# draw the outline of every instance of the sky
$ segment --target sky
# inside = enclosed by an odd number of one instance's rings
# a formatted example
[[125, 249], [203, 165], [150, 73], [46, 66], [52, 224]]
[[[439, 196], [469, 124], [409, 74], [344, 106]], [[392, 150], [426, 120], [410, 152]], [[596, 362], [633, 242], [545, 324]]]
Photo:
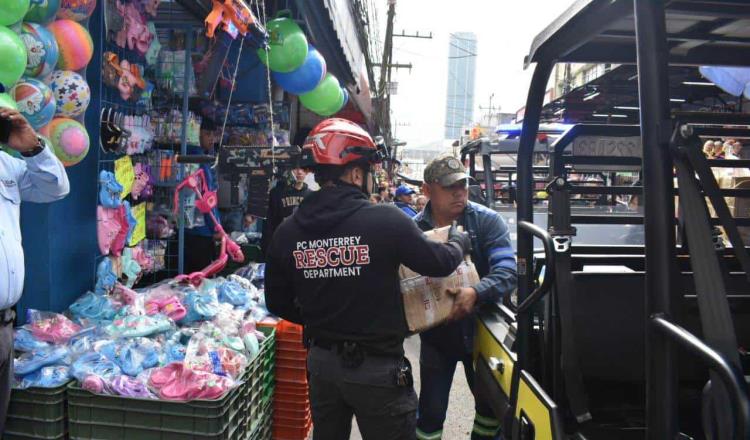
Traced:
[[[514, 113], [524, 105], [532, 69], [523, 70], [523, 61], [535, 36], [572, 4], [572, 0], [397, 0], [394, 33], [400, 34], [403, 29], [408, 34], [426, 35], [432, 32], [433, 39], [394, 38], [393, 63], [413, 63], [413, 69], [394, 70], [393, 81], [398, 82], [398, 92], [392, 99], [392, 120], [396, 137], [407, 142], [407, 148], [429, 148], [442, 146], [448, 71], [448, 39], [451, 32], [475, 32], [478, 40], [474, 120], [486, 114], [478, 106], [489, 107], [490, 95], [494, 93], [493, 107], [501, 106], [501, 112]], [[386, 0], [378, 2], [383, 28], [385, 23]]]

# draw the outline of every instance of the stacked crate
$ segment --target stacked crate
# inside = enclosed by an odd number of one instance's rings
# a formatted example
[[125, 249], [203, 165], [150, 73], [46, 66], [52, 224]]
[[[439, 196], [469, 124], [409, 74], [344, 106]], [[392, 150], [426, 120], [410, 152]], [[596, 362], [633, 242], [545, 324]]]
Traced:
[[286, 321], [280, 321], [276, 330], [276, 384], [273, 402], [273, 440], [303, 440], [307, 438], [312, 426], [312, 422], [308, 389], [306, 362], [307, 353], [302, 341], [302, 327]]

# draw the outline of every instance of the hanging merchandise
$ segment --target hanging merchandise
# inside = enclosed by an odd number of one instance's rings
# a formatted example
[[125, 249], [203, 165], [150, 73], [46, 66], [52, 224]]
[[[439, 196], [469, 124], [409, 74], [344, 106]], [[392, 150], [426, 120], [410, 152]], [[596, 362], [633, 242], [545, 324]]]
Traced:
[[342, 87], [342, 92], [344, 96], [344, 100], [342, 106], [342, 108], [346, 106], [348, 104], [350, 97], [348, 90], [344, 87]]
[[[26, 69], [27, 59], [26, 47], [20, 37], [10, 29], [0, 25], [0, 60], [3, 60], [0, 64], [0, 84], [7, 90], [11, 88], [21, 77]], [[0, 17], [2, 13], [0, 10]]]
[[96, 6], [97, 2], [96, 0], [61, 0], [60, 6], [56, 16], [61, 19], [67, 19], [80, 22], [89, 18], [92, 14]]
[[268, 22], [266, 26], [269, 36], [269, 47], [268, 52], [262, 48], [257, 49], [257, 53], [262, 62], [274, 72], [291, 72], [298, 68], [304, 63], [307, 56], [308, 48], [308, 44], [307, 39], [303, 31], [295, 21], [289, 17], [290, 15], [289, 11], [279, 11], [274, 19]]
[[56, 15], [60, 5], [60, 0], [31, 0], [29, 9], [24, 18], [24, 22], [31, 22], [41, 24], [45, 24], [53, 20]]
[[38, 130], [50, 123], [55, 115], [56, 109], [56, 101], [50, 88], [40, 80], [30, 78], [23, 79], [12, 88], [9, 93], [17, 103], [20, 112], [25, 117], [35, 130]]
[[14, 24], [22, 20], [28, 11], [30, 6], [30, 0], [2, 0], [0, 3], [0, 25], [7, 26]]
[[0, 93], [0, 108], [10, 108], [18, 110], [18, 106], [14, 99], [8, 94], [6, 93]]
[[142, 68], [136, 64], [132, 63], [125, 59], [120, 59], [117, 54], [110, 52], [104, 52], [103, 59], [102, 75], [104, 84], [110, 87], [117, 88], [121, 99], [125, 101], [137, 101], [146, 87], [146, 83], [142, 75]]
[[89, 33], [82, 25], [74, 21], [65, 19], [61, 20], [57, 20], [48, 25], [48, 29], [54, 36], [57, 42], [60, 54], [57, 67], [62, 70], [69, 70], [76, 71], [84, 69], [92, 59], [94, 49], [93, 42]]
[[326, 77], [313, 91], [299, 96], [300, 101], [306, 108], [315, 113], [322, 116], [329, 116], [335, 114], [343, 107], [344, 97], [343, 91], [336, 77], [329, 73]]
[[44, 26], [34, 23], [23, 23], [20, 38], [23, 41], [27, 51], [27, 63], [25, 75], [33, 77], [43, 78], [50, 74], [55, 68], [57, 64], [59, 56], [59, 52], [57, 43], [53, 35]]
[[49, 138], [55, 154], [66, 167], [75, 165], [79, 163], [85, 158], [88, 153], [90, 145], [89, 137], [85, 127], [75, 120], [67, 118], [54, 118], [48, 125], [41, 129], [41, 133]]
[[83, 114], [89, 106], [91, 95], [90, 89], [84, 78], [76, 72], [59, 70], [53, 73], [49, 79], [48, 82], [57, 102], [56, 115], [65, 117], [74, 118]]
[[128, 2], [116, 1], [116, 10], [120, 17], [117, 21], [122, 23], [114, 35], [114, 41], [117, 46], [123, 49], [127, 49], [138, 52], [141, 56], [145, 56], [156, 37], [149, 27], [146, 18], [139, 9], [139, 2], [134, 1]]
[[327, 71], [325, 59], [322, 56], [312, 45], [308, 45], [308, 50], [306, 58], [304, 62], [299, 68], [288, 73], [276, 72], [272, 73], [273, 78], [280, 87], [291, 94], [299, 95], [313, 91], [318, 84], [325, 78]]

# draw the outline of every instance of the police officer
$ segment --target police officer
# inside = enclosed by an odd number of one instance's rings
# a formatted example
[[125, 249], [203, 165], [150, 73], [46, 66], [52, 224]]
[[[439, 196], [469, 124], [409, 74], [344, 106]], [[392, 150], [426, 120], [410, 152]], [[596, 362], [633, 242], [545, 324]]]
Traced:
[[371, 167], [385, 156], [365, 131], [350, 121], [333, 118], [322, 122], [312, 130], [303, 148], [303, 166], [312, 168], [321, 189], [305, 198], [293, 215], [282, 223], [272, 238], [266, 265], [266, 302], [270, 311], [290, 321], [303, 324], [309, 346], [308, 365], [315, 440], [349, 440], [353, 415], [365, 440], [405, 440], [415, 438], [417, 398], [413, 388], [410, 366], [404, 357], [403, 342], [408, 332], [399, 285], [398, 267], [402, 263], [416, 272], [431, 276], [446, 276], [453, 272], [470, 250], [471, 241], [467, 234], [451, 229], [447, 245], [428, 241], [413, 221], [392, 205], [369, 203], [368, 198], [375, 184]]

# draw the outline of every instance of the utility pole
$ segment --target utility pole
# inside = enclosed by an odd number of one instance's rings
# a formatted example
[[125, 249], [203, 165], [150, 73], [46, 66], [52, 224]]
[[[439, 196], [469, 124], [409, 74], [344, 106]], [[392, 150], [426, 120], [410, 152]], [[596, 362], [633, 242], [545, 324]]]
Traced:
[[492, 127], [492, 121], [496, 114], [500, 111], [501, 107], [499, 106], [497, 107], [493, 106], [494, 93], [492, 93], [489, 98], [489, 107], [478, 106], [480, 110], [486, 110], [487, 112], [486, 114], [488, 127]]

